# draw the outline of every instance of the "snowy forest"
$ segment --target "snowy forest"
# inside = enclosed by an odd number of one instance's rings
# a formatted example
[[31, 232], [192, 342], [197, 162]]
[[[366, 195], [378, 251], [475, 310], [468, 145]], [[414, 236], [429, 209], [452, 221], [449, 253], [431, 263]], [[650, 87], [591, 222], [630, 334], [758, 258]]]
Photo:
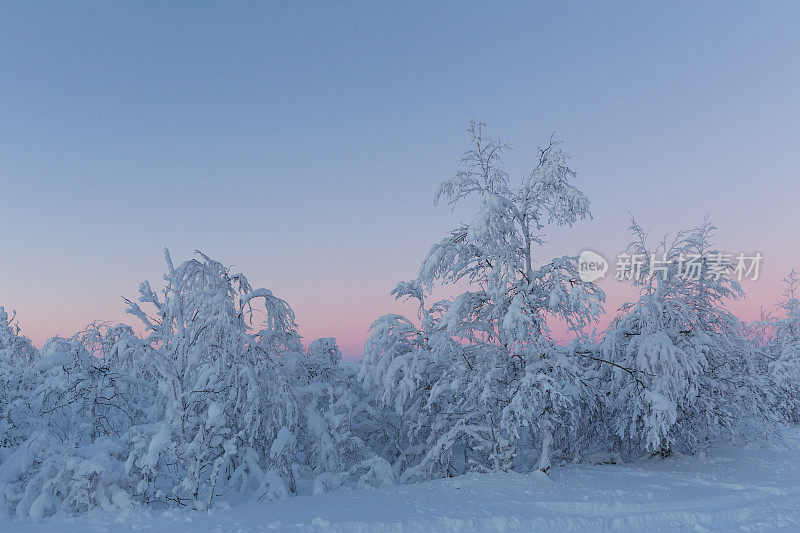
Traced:
[[[454, 174], [436, 187], [434, 199], [445, 209], [466, 202], [477, 210], [430, 246], [417, 273], [387, 289], [396, 299], [419, 303], [416, 316], [386, 315], [374, 318], [360, 363], [343, 362], [335, 338], [301, 339], [291, 303], [204, 253], [176, 262], [165, 249], [165, 274], [159, 283], [144, 282], [124, 302], [131, 324], [92, 323], [69, 338], [53, 337], [39, 350], [25, 335], [14, 312], [0, 307], [0, 507], [11, 516], [38, 519], [102, 509], [213, 509], [217, 500], [274, 500], [350, 487], [398, 485], [486, 472], [551, 473], [565, 463], [666, 460], [676, 454], [695, 455], [721, 442], [743, 443], [771, 436], [800, 422], [800, 273], [785, 273], [785, 297], [758, 322], [741, 322], [727, 306], [745, 295], [725, 264], [723, 275], [682, 276], [678, 259], [694, 253], [704, 263], [717, 255], [714, 224], [709, 218], [652, 244], [639, 221], [631, 219], [628, 253], [667, 259], [657, 270], [648, 259], [640, 272], [627, 281], [639, 296], [617, 309], [606, 309], [603, 290], [579, 277], [577, 256], [542, 257], [548, 230], [591, 218], [590, 203], [563, 143], [552, 139], [533, 156], [527, 176], [510, 176], [502, 162], [510, 146], [489, 136], [483, 123], [470, 123], [467, 149]], [[558, 341], [552, 327], [555, 322], [568, 325], [571, 341]], [[461, 293], [438, 301], [433, 293], [447, 284]], [[603, 314], [614, 316], [607, 328], [596, 329]]]

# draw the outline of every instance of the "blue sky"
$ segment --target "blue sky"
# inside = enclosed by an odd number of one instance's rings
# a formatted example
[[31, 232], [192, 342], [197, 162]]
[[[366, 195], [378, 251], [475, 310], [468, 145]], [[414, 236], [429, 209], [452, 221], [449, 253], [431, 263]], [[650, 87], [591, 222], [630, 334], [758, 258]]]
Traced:
[[[593, 201], [594, 220], [553, 234], [542, 258], [593, 248], [613, 256], [624, 246], [629, 210], [656, 234], [693, 224], [709, 212], [720, 227], [719, 245], [728, 251], [761, 251], [765, 256], [763, 280], [748, 287], [748, 303], [737, 308], [744, 315], [779, 298], [779, 279], [800, 260], [798, 232], [800, 184], [800, 4], [785, 2], [750, 3], [395, 3], [17, 3], [0, 6], [0, 287], [0, 304], [18, 310], [23, 328], [38, 343], [53, 334], [68, 335], [93, 319], [126, 320], [120, 296], [133, 296], [140, 280], [159, 281], [165, 244], [178, 260], [198, 248], [244, 271], [254, 285], [269, 287], [295, 306], [305, 337], [337, 336], [348, 356], [357, 357], [370, 322], [383, 312], [410, 311], [387, 295], [396, 280], [412, 278], [427, 247], [469, 212], [432, 206], [437, 182], [453, 173], [466, 144], [465, 128], [471, 116], [487, 122], [491, 134], [516, 146], [506, 165], [519, 176], [530, 170], [538, 147], [554, 132], [566, 141], [581, 185]], [[613, 296], [618, 289], [610, 280], [604, 288]]]

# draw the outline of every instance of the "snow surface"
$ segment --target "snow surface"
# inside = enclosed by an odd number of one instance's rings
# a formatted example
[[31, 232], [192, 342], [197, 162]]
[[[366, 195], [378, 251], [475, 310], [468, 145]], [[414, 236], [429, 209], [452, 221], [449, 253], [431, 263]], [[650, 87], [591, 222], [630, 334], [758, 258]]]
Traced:
[[456, 478], [370, 489], [339, 489], [322, 495], [292, 497], [272, 502], [229, 503], [221, 501], [216, 509], [206, 512], [134, 510], [125, 512], [95, 512], [75, 518], [55, 518], [37, 522], [0, 517], [0, 531], [111, 531], [128, 530], [161, 531], [355, 531], [362, 532], [427, 531], [668, 530], [689, 530], [800, 531], [800, 429], [792, 429], [776, 442], [735, 446], [722, 446], [694, 456], [679, 456], [666, 459], [648, 459], [620, 465], [571, 464], [554, 467], [549, 477], [539, 472], [532, 474], [469, 474]]

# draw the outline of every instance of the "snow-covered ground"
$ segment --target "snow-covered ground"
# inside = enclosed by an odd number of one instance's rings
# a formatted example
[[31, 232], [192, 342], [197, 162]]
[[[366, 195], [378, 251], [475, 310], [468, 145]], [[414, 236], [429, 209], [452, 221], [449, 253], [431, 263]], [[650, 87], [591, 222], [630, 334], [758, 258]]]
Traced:
[[791, 430], [782, 440], [769, 444], [718, 447], [700, 455], [645, 460], [619, 465], [566, 465], [553, 469], [549, 478], [543, 474], [472, 474], [458, 478], [364, 490], [343, 489], [322, 495], [294, 497], [278, 501], [233, 504], [210, 512], [152, 511], [103, 512], [76, 518], [57, 518], [39, 522], [0, 518], [0, 531], [112, 531], [127, 530], [168, 531], [183, 530], [195, 532], [212, 531], [452, 531], [651, 530], [773, 530], [800, 531], [800, 430]]

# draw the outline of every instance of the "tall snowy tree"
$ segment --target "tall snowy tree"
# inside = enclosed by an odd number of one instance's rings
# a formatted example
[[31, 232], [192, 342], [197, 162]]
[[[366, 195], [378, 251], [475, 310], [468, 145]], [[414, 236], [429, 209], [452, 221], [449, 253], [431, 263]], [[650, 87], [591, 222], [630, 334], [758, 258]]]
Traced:
[[[581, 409], [593, 402], [579, 377], [584, 369], [552, 341], [548, 318], [557, 317], [577, 331], [592, 322], [601, 311], [604, 294], [593, 284], [580, 281], [576, 257], [563, 257], [541, 264], [534, 255], [534, 248], [545, 243], [544, 228], [549, 224], [569, 226], [589, 216], [589, 199], [570, 182], [576, 175], [567, 165], [569, 157], [555, 141], [539, 151], [537, 164], [529, 175], [514, 186], [501, 161], [511, 146], [487, 137], [482, 123], [471, 122], [468, 132], [472, 147], [461, 160], [462, 169], [440, 185], [435, 197], [453, 206], [470, 197], [481, 202], [470, 223], [459, 225], [429, 250], [414, 281], [400, 283], [393, 293], [398, 298], [414, 297], [420, 301], [421, 327], [396, 314], [382, 317], [373, 326], [361, 372], [362, 381], [377, 394], [379, 403], [396, 415], [404, 450], [396, 454], [393, 463], [404, 479], [452, 475], [473, 469], [511, 469], [518, 460], [517, 444], [524, 428], [528, 446], [539, 450], [538, 467], [547, 471], [553, 446], [568, 449]], [[441, 283], [466, 284], [471, 288], [452, 300], [425, 306], [425, 296]]]

